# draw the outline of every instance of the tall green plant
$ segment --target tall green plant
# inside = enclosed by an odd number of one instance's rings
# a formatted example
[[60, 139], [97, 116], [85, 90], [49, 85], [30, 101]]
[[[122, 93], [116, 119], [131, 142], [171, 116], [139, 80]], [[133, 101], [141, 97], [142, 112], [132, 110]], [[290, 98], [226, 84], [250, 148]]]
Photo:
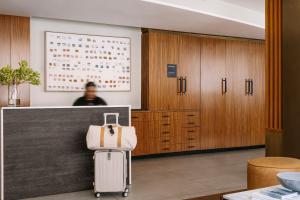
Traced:
[[7, 65], [1, 68], [0, 69], [0, 84], [5, 85], [19, 84], [28, 83], [34, 85], [39, 85], [40, 83], [40, 74], [36, 71], [32, 70], [32, 68], [30, 68], [27, 61], [23, 60], [20, 62], [19, 63], [19, 67], [15, 69], [14, 70], [11, 66]]

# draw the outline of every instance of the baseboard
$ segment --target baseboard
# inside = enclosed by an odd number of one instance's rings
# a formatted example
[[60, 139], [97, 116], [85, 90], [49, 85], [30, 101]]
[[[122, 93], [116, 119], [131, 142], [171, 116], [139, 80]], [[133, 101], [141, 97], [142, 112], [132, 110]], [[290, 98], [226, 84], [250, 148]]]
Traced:
[[191, 151], [177, 152], [167, 153], [153, 154], [137, 156], [133, 156], [133, 158], [131, 159], [135, 160], [151, 158], [169, 157], [176, 156], [181, 156], [197, 154], [213, 153], [222, 152], [234, 151], [241, 150], [249, 150], [254, 149], [265, 148], [265, 145], [257, 145], [253, 146], [240, 147], [224, 148], [213, 149], [201, 150], [197, 150]]

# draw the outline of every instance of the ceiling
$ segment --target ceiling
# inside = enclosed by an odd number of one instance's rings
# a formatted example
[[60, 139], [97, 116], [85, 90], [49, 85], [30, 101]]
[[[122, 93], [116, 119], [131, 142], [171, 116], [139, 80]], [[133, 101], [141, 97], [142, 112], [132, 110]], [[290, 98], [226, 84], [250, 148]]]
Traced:
[[249, 8], [249, 9], [264, 13], [265, 11], [265, 1], [263, 0], [222, 0], [225, 2], [230, 3], [244, 7]]
[[22, 0], [0, 0], [0, 13], [5, 14], [60, 19], [109, 24], [138, 27], [154, 28], [159, 29], [218, 35], [263, 39], [265, 34], [264, 29], [264, 0], [83, 0]]

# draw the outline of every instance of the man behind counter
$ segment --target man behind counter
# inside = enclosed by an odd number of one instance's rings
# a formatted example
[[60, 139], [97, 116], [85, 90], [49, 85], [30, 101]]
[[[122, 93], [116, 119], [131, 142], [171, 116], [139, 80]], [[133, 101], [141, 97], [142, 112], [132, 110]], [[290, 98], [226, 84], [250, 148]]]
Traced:
[[76, 100], [73, 104], [73, 106], [90, 106], [103, 105], [107, 105], [107, 103], [101, 98], [97, 96], [96, 95], [96, 84], [93, 82], [88, 82], [85, 86], [85, 91], [84, 96], [81, 97]]

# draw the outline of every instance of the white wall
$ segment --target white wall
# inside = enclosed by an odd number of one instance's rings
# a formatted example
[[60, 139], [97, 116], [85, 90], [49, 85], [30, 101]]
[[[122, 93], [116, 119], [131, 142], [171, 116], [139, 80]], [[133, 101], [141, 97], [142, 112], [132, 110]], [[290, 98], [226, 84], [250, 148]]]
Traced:
[[67, 106], [72, 104], [76, 98], [84, 94], [81, 92], [45, 92], [44, 71], [45, 71], [44, 52], [44, 31], [64, 32], [69, 33], [87, 34], [111, 36], [131, 37], [131, 92], [101, 92], [97, 94], [107, 101], [109, 105], [132, 105], [132, 108], [141, 108], [141, 28], [133, 28], [100, 24], [79, 22], [60, 20], [54, 20], [38, 18], [31, 18], [31, 29], [30, 42], [31, 58], [30, 63], [32, 68], [39, 71], [41, 74], [41, 86], [31, 86], [30, 99], [31, 97], [31, 106]]

